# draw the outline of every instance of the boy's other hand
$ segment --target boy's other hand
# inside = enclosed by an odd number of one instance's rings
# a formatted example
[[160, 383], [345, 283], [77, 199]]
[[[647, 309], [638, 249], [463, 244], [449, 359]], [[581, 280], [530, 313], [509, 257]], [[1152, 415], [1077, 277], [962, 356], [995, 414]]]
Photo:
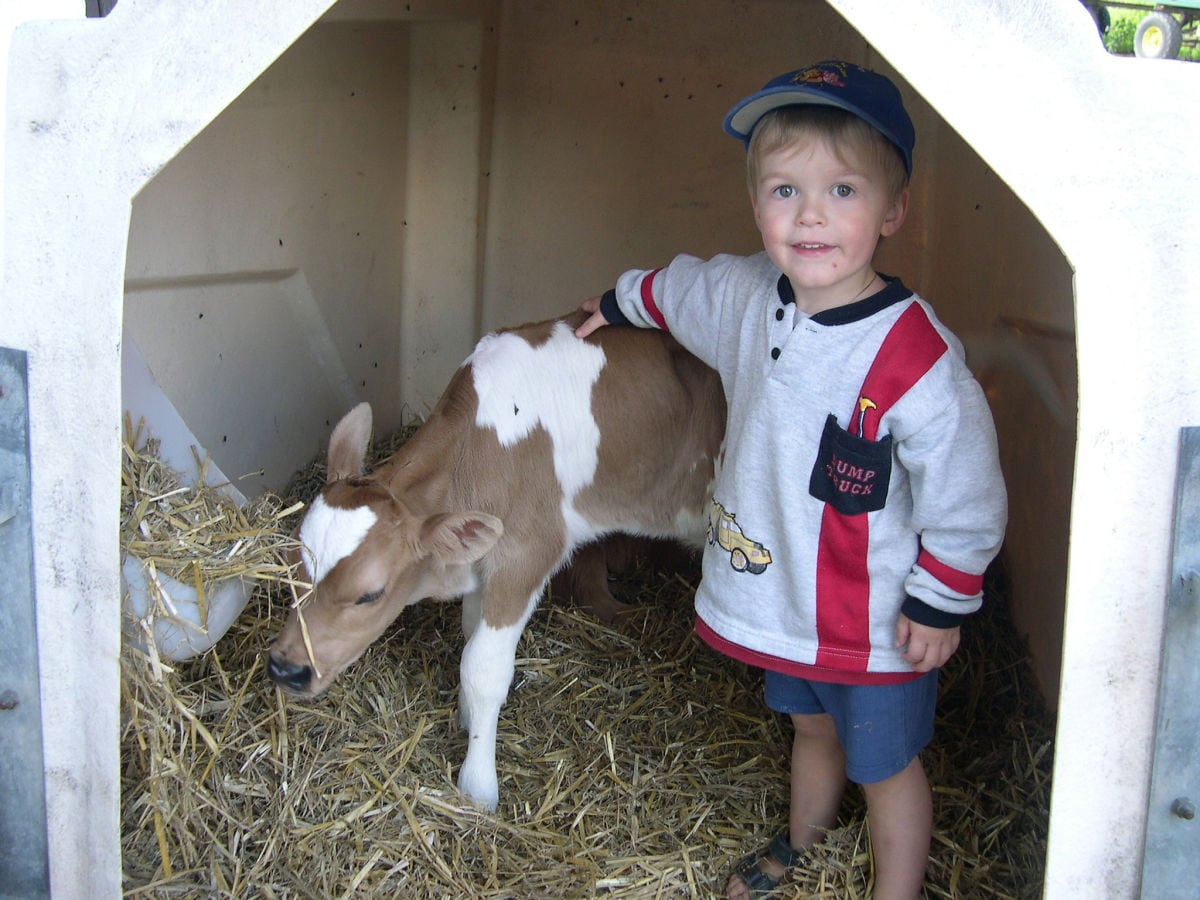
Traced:
[[589, 318], [575, 330], [576, 337], [585, 338], [602, 326], [609, 324], [600, 311], [600, 302], [601, 298], [597, 296], [587, 299], [582, 303], [580, 308], [590, 314]]
[[960, 640], [960, 627], [937, 628], [916, 623], [900, 613], [896, 628], [896, 647], [903, 647], [908, 644], [903, 656], [917, 672], [928, 672], [945, 664], [958, 648]]

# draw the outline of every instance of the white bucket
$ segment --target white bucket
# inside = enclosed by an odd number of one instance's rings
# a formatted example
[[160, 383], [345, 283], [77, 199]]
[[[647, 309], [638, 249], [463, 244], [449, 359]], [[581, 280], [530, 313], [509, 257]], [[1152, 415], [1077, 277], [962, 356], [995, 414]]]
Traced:
[[[253, 584], [239, 577], [230, 577], [204, 587], [203, 598], [193, 585], [186, 584], [153, 569], [135, 556], [124, 555], [121, 567], [123, 632], [125, 639], [146, 651], [151, 638], [159, 658], [177, 662], [207, 651], [223, 636], [247, 604]], [[196, 477], [193, 448], [201, 459], [205, 453], [171, 402], [159, 387], [136, 345], [126, 334], [122, 351], [122, 383], [123, 405], [134, 424], [144, 420], [148, 432], [160, 441], [159, 456], [163, 464], [178, 472], [185, 487], [194, 485]], [[223, 473], [210, 462], [206, 470], [206, 481], [242, 507], [247, 499], [229, 483]]]

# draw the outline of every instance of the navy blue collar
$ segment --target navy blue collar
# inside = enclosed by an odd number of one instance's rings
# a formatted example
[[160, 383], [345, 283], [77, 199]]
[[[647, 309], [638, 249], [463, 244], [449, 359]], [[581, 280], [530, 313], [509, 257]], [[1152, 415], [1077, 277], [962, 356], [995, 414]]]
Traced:
[[[912, 295], [912, 291], [904, 286], [898, 277], [880, 274], [886, 285], [880, 291], [853, 303], [820, 312], [811, 317], [812, 321], [827, 326], [850, 324], [870, 317], [896, 303], [909, 299]], [[795, 302], [794, 291], [786, 275], [781, 274], [777, 284], [777, 289], [781, 302], [786, 305]]]

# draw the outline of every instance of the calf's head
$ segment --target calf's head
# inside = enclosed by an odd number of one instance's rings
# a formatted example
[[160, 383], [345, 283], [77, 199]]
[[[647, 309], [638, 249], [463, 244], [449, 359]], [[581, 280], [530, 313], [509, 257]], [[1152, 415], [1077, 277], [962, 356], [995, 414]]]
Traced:
[[312, 503], [299, 528], [301, 578], [313, 585], [310, 594], [292, 611], [269, 651], [268, 674], [277, 684], [292, 693], [313, 696], [319, 694], [393, 622], [403, 608], [424, 598], [453, 598], [475, 587], [474, 563], [494, 546], [504, 529], [499, 518], [480, 512], [414, 514], [385, 482], [361, 474], [372, 422], [370, 406], [364, 402], [348, 413], [334, 429], [329, 446], [327, 483]]

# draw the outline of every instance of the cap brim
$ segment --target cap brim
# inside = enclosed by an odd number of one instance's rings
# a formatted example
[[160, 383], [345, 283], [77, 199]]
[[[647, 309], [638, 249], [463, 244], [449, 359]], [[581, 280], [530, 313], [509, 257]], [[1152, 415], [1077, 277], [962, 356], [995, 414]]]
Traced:
[[788, 85], [763, 90], [747, 98], [732, 108], [725, 118], [723, 126], [726, 133], [741, 140], [748, 146], [754, 128], [765, 114], [780, 107], [795, 105], [815, 105], [841, 108], [864, 120], [883, 135], [900, 151], [907, 170], [911, 173], [911, 158], [905, 150], [903, 141], [874, 117], [855, 105], [843, 102], [820, 89], [809, 90], [799, 85]]
[[846, 109], [854, 114], [865, 118], [860, 111], [845, 104], [836, 102], [823, 93], [805, 90], [794, 86], [788, 86], [765, 90], [746, 99], [734, 107], [726, 116], [723, 127], [726, 132], [732, 136], [748, 142], [754, 127], [764, 115], [774, 109], [791, 105], [819, 105], [836, 107]]

